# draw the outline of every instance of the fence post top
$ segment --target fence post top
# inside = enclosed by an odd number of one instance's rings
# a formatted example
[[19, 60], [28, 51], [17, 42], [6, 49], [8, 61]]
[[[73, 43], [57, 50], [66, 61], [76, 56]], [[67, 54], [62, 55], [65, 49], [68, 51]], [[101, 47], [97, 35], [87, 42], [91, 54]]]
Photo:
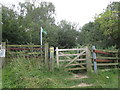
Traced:
[[92, 49], [95, 50], [96, 49], [95, 46], [92, 46]]

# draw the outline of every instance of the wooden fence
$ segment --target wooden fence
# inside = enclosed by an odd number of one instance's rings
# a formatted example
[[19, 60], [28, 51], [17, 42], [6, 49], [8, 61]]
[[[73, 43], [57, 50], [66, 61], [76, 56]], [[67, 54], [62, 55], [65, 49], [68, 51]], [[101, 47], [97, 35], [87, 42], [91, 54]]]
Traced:
[[39, 45], [6, 45], [6, 58], [15, 58], [19, 57], [32, 58], [43, 58], [43, 57], [45, 53], [44, 50], [45, 52], [44, 48], [45, 48], [44, 44], [43, 46]]
[[56, 50], [56, 58], [57, 66], [60, 67], [64, 67], [68, 69], [66, 70], [79, 70], [84, 69], [88, 71], [91, 71], [92, 69], [91, 57], [90, 52], [88, 48], [89, 47], [82, 48], [68, 49], [58, 49], [58, 48], [57, 46], [55, 52]]
[[94, 68], [94, 70], [97, 74], [97, 68], [99, 69], [116, 68], [118, 67], [118, 62], [120, 59], [119, 57], [118, 59], [118, 51], [108, 50], [110, 51], [106, 50], [98, 50], [94, 48], [92, 48], [94, 49], [90, 51], [88, 47], [82, 48], [66, 49], [58, 49], [58, 47], [56, 47], [56, 63], [58, 67], [64, 67], [68, 70], [79, 70], [84, 69], [88, 71], [92, 71], [92, 68]]
[[[41, 59], [41, 57], [44, 61], [46, 69], [47, 67], [50, 71], [54, 71], [55, 61], [58, 67], [64, 67], [68, 70], [82, 70], [82, 69], [86, 70], [90, 72], [92, 71], [92, 66], [97, 74], [97, 67], [98, 69], [105, 68], [118, 67], [118, 62], [120, 59], [119, 57], [118, 59], [118, 51], [117, 51], [99, 50], [94, 47], [91, 51], [90, 51], [88, 47], [81, 48], [67, 49], [58, 49], [58, 47], [56, 47], [55, 52], [56, 50], [56, 55], [54, 55], [54, 47], [49, 47], [48, 43], [42, 46], [40, 45], [5, 45], [5, 43], [2, 43], [1, 48], [1, 50], [5, 49], [6, 47], [6, 58], [15, 58], [19, 57], [32, 58], [37, 58]], [[0, 62], [5, 58], [5, 57], [2, 56], [2, 60]], [[56, 56], [56, 59], [53, 57]]]
[[99, 50], [95, 48], [95, 45], [94, 48], [92, 50], [92, 58], [94, 65], [93, 63], [94, 69], [94, 70], [97, 74], [97, 68], [100, 69], [105, 68], [103, 69], [112, 68], [117, 68], [118, 66], [118, 62], [120, 59], [119, 57], [118, 59], [118, 51], [116, 50], [112, 51], [114, 50], [109, 51], [111, 50], [100, 50], [99, 48]]
[[[54, 47], [50, 47], [50, 49], [48, 43], [45, 43], [47, 44], [40, 46], [42, 45], [5, 45], [5, 43], [2, 43], [2, 45], [0, 45], [1, 48], [4, 48], [4, 52], [5, 51], [7, 52], [3, 54], [5, 55], [4, 58], [2, 54], [2, 58], [3, 57], [1, 61], [0, 59], [0, 67], [4, 66], [3, 65], [3, 61], [6, 62], [7, 62], [7, 58], [9, 60], [8, 58], [18, 58], [22, 57], [27, 58], [37, 58], [43, 61], [45, 65], [45, 66], [49, 71], [53, 71], [54, 69]], [[5, 59], [6, 57], [6, 61]]]

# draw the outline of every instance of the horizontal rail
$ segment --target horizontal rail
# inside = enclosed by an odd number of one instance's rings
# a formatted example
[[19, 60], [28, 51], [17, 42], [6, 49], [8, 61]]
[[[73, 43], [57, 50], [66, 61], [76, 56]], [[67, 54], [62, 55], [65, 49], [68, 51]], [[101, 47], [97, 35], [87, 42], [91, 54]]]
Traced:
[[5, 48], [8, 50], [42, 50], [44, 48]]
[[27, 55], [31, 54], [35, 55], [35, 54], [39, 55], [37, 54], [44, 54], [44, 52], [21, 52], [23, 53], [15, 52], [8, 52], [10, 53], [6, 53], [6, 55], [21, 55], [22, 54], [26, 55], [29, 54]]
[[[103, 64], [97, 64], [97, 66], [107, 66], [112, 65], [110, 66], [114, 65], [118, 65], [118, 63], [105, 63]], [[92, 65], [94, 66], [93, 63]]]
[[41, 56], [8, 56], [5, 58], [41, 58]]
[[117, 60], [120, 59], [120, 58], [116, 57], [97, 57], [97, 59], [113, 59]]
[[92, 50], [96, 53], [102, 54], [113, 55], [110, 53], [98, 50]]
[[110, 53], [118, 53], [118, 50], [113, 50], [115, 51], [111, 50], [107, 50], [101, 49], [97, 49], [97, 50]]
[[44, 47], [44, 45], [5, 45], [8, 47]]
[[70, 69], [65, 69], [68, 70], [83, 70], [87, 68], [68, 68]]
[[103, 59], [96, 59], [96, 62], [113, 62], [113, 60], [109, 60]]
[[82, 65], [86, 65], [86, 63], [80, 63], [78, 64], [70, 64], [67, 66], [73, 66]]
[[[80, 54], [60, 54], [57, 56], [75, 56]], [[85, 55], [87, 54], [83, 54], [81, 55]]]
[[81, 48], [77, 49], [78, 48], [74, 49], [58, 49], [54, 51], [70, 51], [81, 50], [86, 50], [86, 48]]
[[[72, 60], [70, 60], [59, 60], [59, 62], [68, 62]], [[86, 61], [86, 59], [77, 59], [74, 61]]]

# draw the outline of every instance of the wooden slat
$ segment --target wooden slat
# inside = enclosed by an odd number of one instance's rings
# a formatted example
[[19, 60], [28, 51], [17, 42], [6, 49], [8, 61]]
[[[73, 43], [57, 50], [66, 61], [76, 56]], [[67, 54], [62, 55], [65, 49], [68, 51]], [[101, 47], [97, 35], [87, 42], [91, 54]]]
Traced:
[[5, 45], [8, 47], [39, 47], [43, 46], [44, 48], [44, 45]]
[[79, 55], [70, 61], [65, 67], [66, 67], [73, 62], [79, 57], [82, 55], [84, 55], [82, 54], [86, 52], [84, 51], [82, 51]]
[[68, 68], [70, 69], [65, 69], [68, 70], [83, 70], [87, 68]]
[[100, 49], [96, 49], [99, 50], [106, 52], [113, 53], [118, 53], [118, 50], [108, 50]]
[[120, 59], [120, 58], [116, 57], [97, 57], [97, 59]]
[[96, 59], [96, 62], [112, 62], [114, 60], [110, 60], [102, 59]]
[[[60, 54], [57, 56], [75, 56], [80, 54]], [[87, 54], [82, 54], [85, 55]]]
[[7, 52], [10, 54], [44, 54], [44, 52]]
[[54, 51], [70, 51], [81, 50], [85, 50], [85, 48], [77, 48], [73, 49], [58, 49]]
[[78, 64], [70, 64], [67, 66], [71, 66], [82, 65], [86, 65], [86, 63], [80, 63]]
[[[68, 62], [72, 60], [70, 60], [59, 60], [59, 62]], [[86, 61], [86, 59], [77, 59], [74, 61]]]
[[42, 50], [44, 48], [5, 48], [8, 50]]
[[[118, 63], [103, 63], [105, 64], [101, 63], [102, 64], [97, 63], [97, 66], [103, 66], [114, 65], [118, 65]], [[92, 63], [92, 65], [93, 65], [93, 64]]]
[[112, 55], [111, 53], [106, 52], [99, 50], [94, 50], [95, 53], [103, 54]]

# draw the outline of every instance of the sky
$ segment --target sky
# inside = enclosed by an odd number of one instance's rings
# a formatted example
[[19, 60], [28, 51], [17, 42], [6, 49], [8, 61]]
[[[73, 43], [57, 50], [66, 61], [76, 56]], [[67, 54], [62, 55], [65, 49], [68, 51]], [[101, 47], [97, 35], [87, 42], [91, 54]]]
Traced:
[[[105, 8], [106, 8], [109, 3], [110, 5], [110, 2], [116, 1], [120, 1], [120, 0], [38, 0], [36, 1], [41, 1], [52, 2], [54, 5], [56, 9], [56, 19], [58, 22], [62, 20], [67, 20], [67, 21], [79, 24], [79, 26], [81, 26], [82, 28], [82, 26], [90, 21], [93, 21], [96, 14], [98, 15], [98, 14], [102, 13]], [[21, 1], [21, 2], [28, 1], [30, 0], [2, 0], [2, 3], [6, 5], [17, 4]]]

